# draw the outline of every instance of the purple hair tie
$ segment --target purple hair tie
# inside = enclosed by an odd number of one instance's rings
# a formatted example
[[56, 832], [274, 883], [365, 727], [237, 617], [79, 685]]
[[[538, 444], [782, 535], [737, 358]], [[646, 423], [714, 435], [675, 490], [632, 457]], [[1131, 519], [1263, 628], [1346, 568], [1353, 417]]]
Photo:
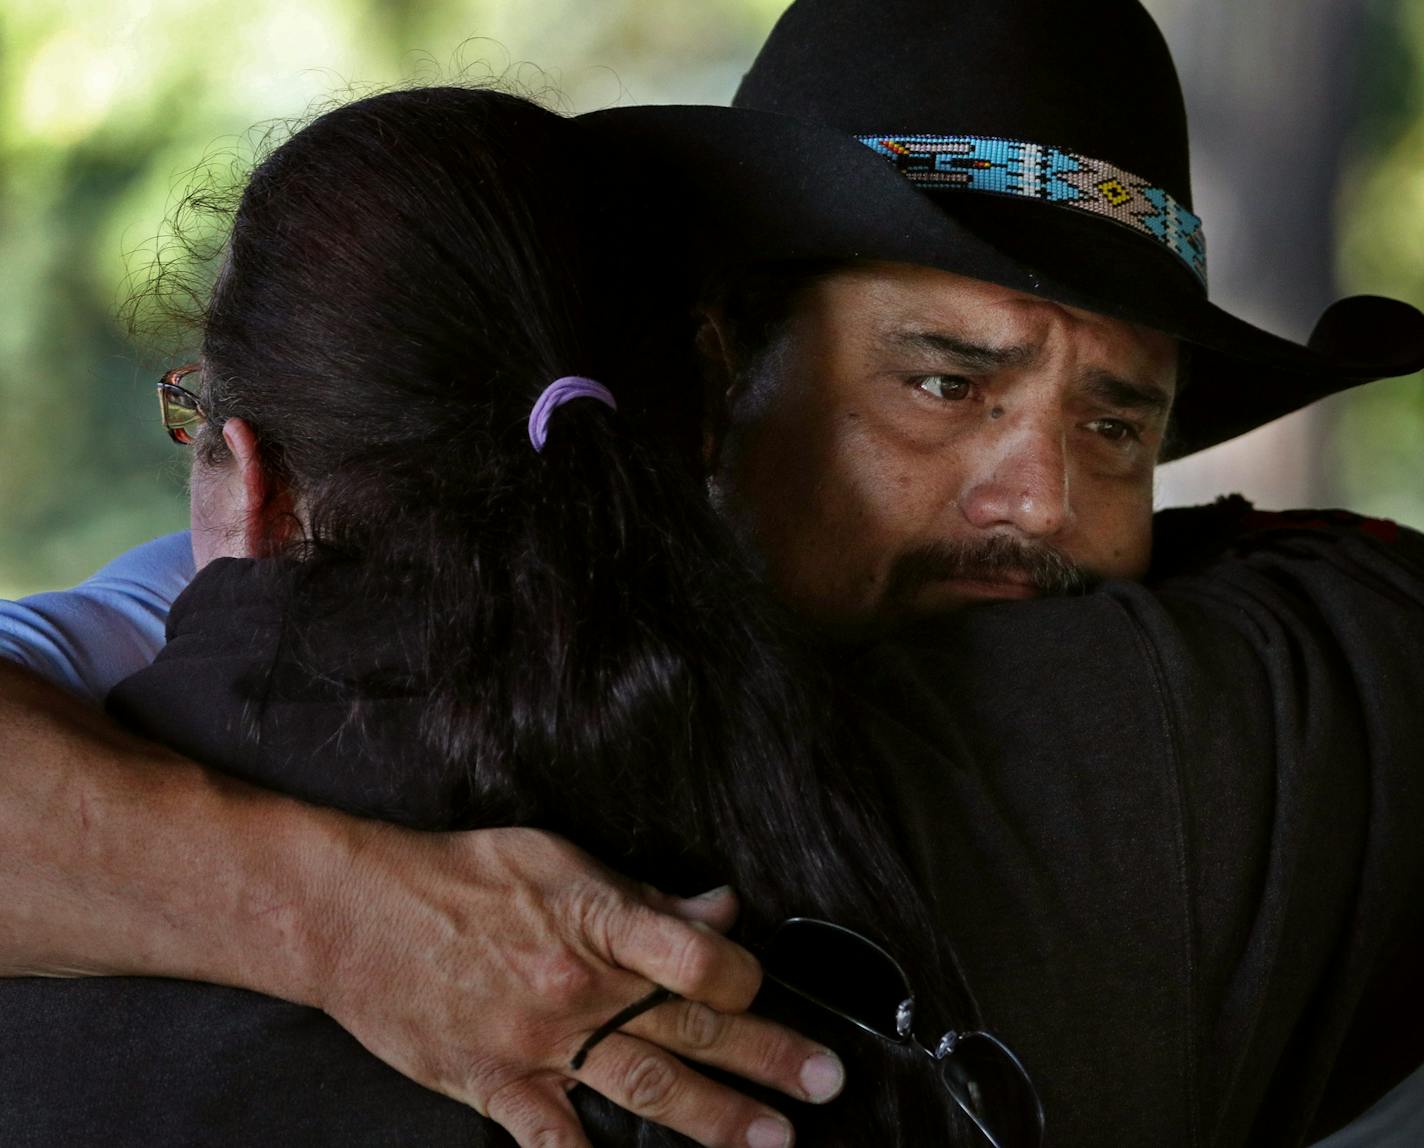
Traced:
[[529, 417], [528, 428], [529, 439], [536, 452], [542, 452], [547, 441], [548, 421], [555, 410], [564, 403], [581, 398], [597, 399], [616, 411], [618, 406], [611, 392], [601, 384], [589, 378], [574, 376], [568, 376], [556, 380], [543, 391], [535, 403]]

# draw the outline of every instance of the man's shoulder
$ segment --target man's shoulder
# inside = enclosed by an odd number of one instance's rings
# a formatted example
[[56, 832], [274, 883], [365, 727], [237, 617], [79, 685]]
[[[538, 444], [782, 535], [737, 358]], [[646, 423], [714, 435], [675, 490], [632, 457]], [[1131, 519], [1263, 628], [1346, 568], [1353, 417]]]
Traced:
[[1161, 512], [1160, 549], [1146, 583], [1107, 582], [1085, 596], [978, 606], [921, 626], [868, 652], [858, 670], [864, 692], [910, 727], [986, 731], [995, 752], [1051, 758], [1076, 732], [1084, 750], [1097, 738], [1105, 757], [1103, 714], [1147, 756], [1227, 752], [1216, 732], [1230, 727], [1236, 748], [1255, 745], [1268, 755], [1279, 751], [1283, 732], [1272, 710], [1305, 711], [1312, 699], [1334, 698], [1339, 705], [1331, 720], [1342, 731], [1377, 699], [1361, 697], [1371, 683], [1391, 681], [1383, 705], [1396, 719], [1405, 683], [1424, 688], [1424, 662], [1414, 652], [1424, 647], [1424, 536], [1399, 524], [1335, 510], [1259, 511], [1237, 496], [1210, 506]]
[[180, 532], [143, 544], [113, 559], [83, 583], [71, 589], [41, 593], [16, 601], [0, 601], [0, 655], [20, 664], [74, 694], [100, 703], [114, 683], [150, 662], [163, 643], [169, 607], [194, 575], [190, 535]]
[[1240, 555], [1264, 547], [1278, 547], [1283, 554], [1300, 553], [1300, 546], [1321, 556], [1334, 547], [1350, 550], [1358, 543], [1380, 550], [1387, 559], [1424, 572], [1424, 534], [1395, 522], [1336, 508], [1258, 509], [1241, 495], [1229, 495], [1207, 505], [1160, 510], [1154, 518], [1154, 551], [1149, 583], [1178, 574], [1196, 573], [1226, 555]]

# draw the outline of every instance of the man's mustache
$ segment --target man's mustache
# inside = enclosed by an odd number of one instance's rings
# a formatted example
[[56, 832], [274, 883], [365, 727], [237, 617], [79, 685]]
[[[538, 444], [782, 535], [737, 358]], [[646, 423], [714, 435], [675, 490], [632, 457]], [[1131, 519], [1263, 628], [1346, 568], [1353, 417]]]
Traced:
[[982, 539], [938, 542], [911, 550], [897, 558], [890, 572], [887, 600], [909, 604], [924, 587], [940, 582], [954, 580], [999, 581], [1008, 580], [1027, 583], [1044, 597], [1083, 594], [1099, 579], [1049, 545], [1027, 542], [1001, 535]]

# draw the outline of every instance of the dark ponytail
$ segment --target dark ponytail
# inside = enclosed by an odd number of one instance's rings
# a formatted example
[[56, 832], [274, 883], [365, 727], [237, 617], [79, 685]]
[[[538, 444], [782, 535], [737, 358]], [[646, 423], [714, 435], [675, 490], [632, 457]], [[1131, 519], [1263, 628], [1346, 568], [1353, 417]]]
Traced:
[[[707, 501], [699, 472], [701, 416], [689, 320], [630, 250], [640, 239], [608, 213], [610, 175], [572, 122], [498, 92], [437, 88], [374, 96], [321, 117], [277, 150], [254, 173], [235, 222], [227, 265], [205, 321], [205, 390], [213, 421], [240, 415], [254, 426], [268, 470], [288, 486], [307, 525], [290, 586], [293, 642], [320, 611], [326, 585], [416, 623], [407, 669], [426, 690], [426, 768], [449, 770], [464, 793], [449, 826], [532, 825], [562, 832], [625, 873], [682, 893], [731, 882], [745, 902], [740, 934], [750, 945], [786, 915], [818, 915], [870, 933], [896, 952], [916, 980], [927, 1026], [972, 1023], [849, 741], [836, 739], [827, 686], [743, 565]], [[831, 1109], [795, 1113], [804, 1143], [849, 1145], [942, 1144], [954, 1116], [929, 1063], [785, 1001], [767, 1007], [848, 1053], [850, 1089]], [[570, 373], [598, 378], [617, 395], [618, 411], [581, 399], [553, 413], [546, 450], [533, 451], [525, 427], [531, 406], [548, 382]], [[580, 1110], [597, 1143], [655, 1145], [685, 1142], [581, 1092]]]

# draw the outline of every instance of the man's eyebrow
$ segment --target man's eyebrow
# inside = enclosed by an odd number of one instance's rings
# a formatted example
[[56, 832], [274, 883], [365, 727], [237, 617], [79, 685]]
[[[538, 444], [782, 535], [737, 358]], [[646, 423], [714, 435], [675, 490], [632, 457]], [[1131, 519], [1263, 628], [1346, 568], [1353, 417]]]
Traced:
[[[979, 345], [948, 331], [893, 330], [882, 337], [883, 344], [894, 349], [932, 355], [968, 371], [987, 372], [1024, 365], [1036, 356], [1038, 349], [1031, 345], [995, 347]], [[1155, 384], [1126, 379], [1107, 371], [1095, 370], [1084, 374], [1081, 385], [1089, 395], [1115, 408], [1166, 417], [1174, 401], [1169, 391]]]
[[949, 360], [966, 370], [985, 372], [1021, 365], [1031, 360], [1038, 351], [1031, 345], [1024, 345], [998, 348], [980, 345], [946, 331], [898, 330], [886, 333], [881, 340], [883, 344], [895, 350], [927, 353], [941, 359]]
[[1165, 416], [1171, 408], [1172, 396], [1168, 391], [1152, 383], [1128, 380], [1104, 371], [1090, 371], [1081, 380], [1082, 387], [1090, 396], [1116, 408], [1137, 411], [1152, 415]]

